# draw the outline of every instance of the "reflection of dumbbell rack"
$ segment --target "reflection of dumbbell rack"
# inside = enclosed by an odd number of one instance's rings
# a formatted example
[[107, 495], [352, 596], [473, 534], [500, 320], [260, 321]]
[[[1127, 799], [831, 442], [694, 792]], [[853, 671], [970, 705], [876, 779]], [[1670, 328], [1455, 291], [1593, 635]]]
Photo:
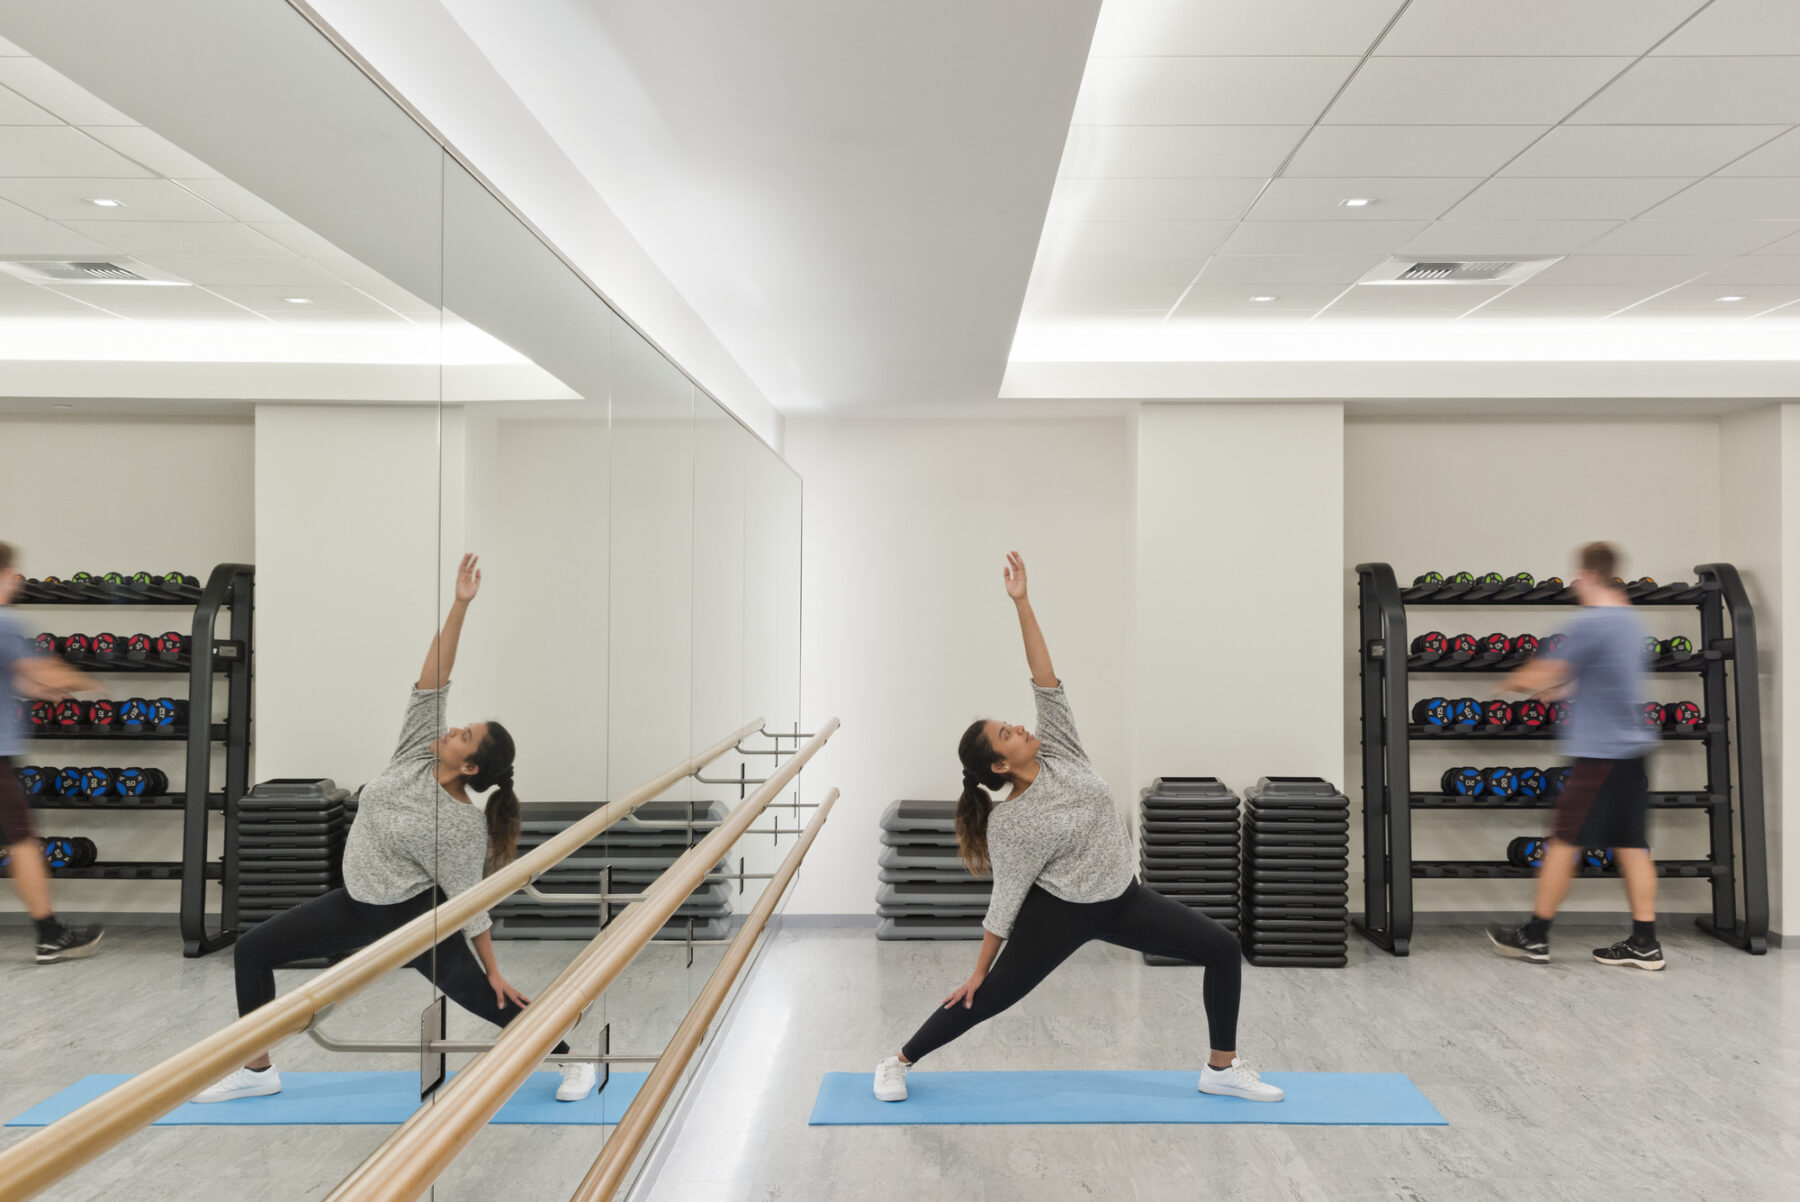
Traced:
[[[65, 810], [181, 811], [184, 818], [180, 861], [100, 860], [86, 867], [53, 869], [53, 876], [72, 879], [181, 881], [180, 922], [186, 956], [198, 956], [228, 945], [236, 935], [236, 802], [248, 788], [254, 570], [250, 564], [221, 564], [214, 568], [203, 586], [173, 579], [28, 581], [15, 597], [16, 606], [180, 607], [194, 610], [185, 649], [167, 656], [98, 658], [76, 650], [63, 656], [72, 666], [96, 675], [188, 677], [188, 704], [206, 709], [170, 726], [139, 729], [94, 729], [82, 726], [33, 729], [34, 743], [82, 745], [84, 750], [103, 744], [122, 750], [160, 744], [186, 747], [186, 780], [182, 788], [148, 796], [33, 796], [33, 808]], [[219, 930], [207, 930], [205, 882], [218, 880], [224, 887]], [[217, 860], [208, 859], [209, 814], [224, 814], [224, 849]], [[222, 745], [226, 754], [223, 791], [211, 791], [214, 747]], [[227, 686], [225, 720], [215, 722], [214, 682], [223, 678]], [[228, 636], [214, 634], [220, 609], [230, 610]]]
[[[1387, 563], [1358, 564], [1364, 806], [1365, 915], [1352, 923], [1367, 938], [1397, 955], [1407, 955], [1413, 925], [1412, 880], [1528, 878], [1536, 870], [1504, 861], [1422, 860], [1413, 856], [1411, 811], [1419, 809], [1454, 811], [1551, 808], [1554, 798], [1484, 798], [1412, 791], [1411, 744], [1497, 748], [1514, 742], [1555, 738], [1554, 727], [1434, 726], [1414, 720], [1408, 682], [1412, 675], [1508, 672], [1526, 660], [1522, 654], [1411, 651], [1405, 610], [1410, 606], [1529, 608], [1574, 605], [1573, 591], [1558, 582], [1430, 583], [1401, 588]], [[1659, 809], [1706, 811], [1711, 852], [1705, 860], [1660, 862], [1660, 876], [1710, 879], [1713, 914], [1698, 921], [1701, 928], [1756, 955], [1766, 951], [1768, 903], [1762, 779], [1760, 710], [1755, 669], [1737, 672], [1736, 664], [1756, 664], [1755, 616], [1734, 566], [1708, 563], [1696, 568], [1697, 582], [1660, 585], [1642, 581], [1624, 587], [1637, 606], [1695, 607], [1699, 612], [1701, 636], [1690, 650], [1671, 650], [1653, 657], [1652, 671], [1700, 678], [1704, 722], [1662, 731], [1663, 739], [1703, 744], [1708, 784], [1701, 790], [1652, 792], [1650, 804]], [[1616, 870], [1585, 867], [1583, 877], [1617, 876]], [[1736, 727], [1735, 790], [1729, 733]]]

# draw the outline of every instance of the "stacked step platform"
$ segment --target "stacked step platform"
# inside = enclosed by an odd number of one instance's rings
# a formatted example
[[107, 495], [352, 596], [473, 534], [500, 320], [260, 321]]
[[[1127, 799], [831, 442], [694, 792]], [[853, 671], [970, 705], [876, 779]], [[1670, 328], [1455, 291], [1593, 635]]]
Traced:
[[329, 779], [276, 779], [257, 784], [239, 800], [236, 837], [238, 869], [237, 894], [238, 930], [244, 932], [290, 908], [342, 886], [342, 856], [352, 817], [346, 805], [350, 795]]
[[1264, 777], [1247, 793], [1243, 848], [1246, 880], [1242, 940], [1249, 962], [1261, 966], [1345, 967], [1347, 960], [1347, 891], [1348, 799], [1326, 780], [1307, 777]]
[[881, 818], [882, 844], [877, 900], [878, 940], [932, 939], [937, 940], [980, 939], [991, 890], [991, 878], [973, 876], [961, 862], [954, 830], [955, 801], [898, 800], [889, 806]]
[[[610, 868], [607, 893], [641, 894], [689, 848], [699, 843], [728, 813], [723, 802], [653, 801], [642, 805], [535, 880], [536, 887], [545, 893], [594, 895], [602, 892], [602, 874]], [[600, 901], [542, 902], [520, 891], [491, 910], [494, 938], [529, 939], [591, 939], [629, 903]], [[731, 880], [710, 878], [694, 891], [654, 938], [665, 941], [724, 939], [729, 935], [733, 910]], [[534, 849], [601, 805], [597, 803], [539, 803], [524, 807], [519, 847], [521, 855]], [[729, 870], [723, 860], [714, 869], [715, 875]], [[649, 825], [680, 822], [682, 826]]]
[[[1143, 884], [1214, 919], [1236, 934], [1240, 927], [1239, 798], [1214, 777], [1162, 777], [1141, 792], [1140, 836]], [[1144, 953], [1145, 962], [1152, 965], [1180, 965], [1188, 962]]]

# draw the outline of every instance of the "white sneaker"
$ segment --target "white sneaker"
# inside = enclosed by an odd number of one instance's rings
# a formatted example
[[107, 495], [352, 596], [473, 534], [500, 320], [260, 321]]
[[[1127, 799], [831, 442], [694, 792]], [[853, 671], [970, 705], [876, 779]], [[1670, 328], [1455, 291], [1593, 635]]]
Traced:
[[1281, 1089], [1262, 1082], [1258, 1074], [1240, 1058], [1234, 1058], [1228, 1068], [1216, 1069], [1209, 1065], [1203, 1068], [1198, 1084], [1198, 1091], [1209, 1094], [1237, 1097], [1252, 1101], [1265, 1102], [1280, 1102], [1285, 1096]]
[[593, 1092], [597, 1081], [597, 1068], [592, 1062], [565, 1062], [560, 1065], [562, 1081], [556, 1092], [556, 1100], [564, 1102], [580, 1101]]
[[907, 1097], [906, 1078], [910, 1065], [903, 1062], [896, 1056], [890, 1056], [877, 1065], [874, 1075], [874, 1096], [879, 1100], [886, 1102], [904, 1101]]
[[195, 1096], [190, 1101], [199, 1104], [213, 1103], [242, 1098], [271, 1095], [281, 1092], [282, 1086], [278, 1071], [272, 1066], [264, 1070], [239, 1069]]

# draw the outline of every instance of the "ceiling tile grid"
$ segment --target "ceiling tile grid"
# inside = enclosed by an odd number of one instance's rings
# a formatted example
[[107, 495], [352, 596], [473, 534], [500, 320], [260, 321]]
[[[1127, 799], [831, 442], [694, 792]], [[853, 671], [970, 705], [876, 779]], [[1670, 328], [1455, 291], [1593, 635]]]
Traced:
[[[1022, 320], [1132, 319], [1141, 323], [1311, 317], [1435, 322], [1472, 316], [1588, 322], [1636, 314], [1800, 321], [1800, 295], [1789, 295], [1800, 253], [1800, 3], [1787, 0], [1213, 0], [1106, 0], [1098, 23]], [[1388, 258], [1562, 257], [1517, 286], [1358, 286], [1358, 279]], [[1160, 316], [1150, 301], [1198, 260], [1198, 266]]]
[[[0, 259], [124, 259], [179, 278], [186, 286], [38, 285], [0, 273], [0, 312], [11, 318], [277, 322], [295, 325], [327, 322], [387, 325], [438, 321], [438, 313], [242, 187], [12, 45], [0, 41]], [[1191, 251], [1198, 265], [1230, 228], [1223, 225]], [[1134, 249], [1161, 253], [1168, 243], [1139, 240]], [[1170, 305], [1185, 277], [1168, 288]]]

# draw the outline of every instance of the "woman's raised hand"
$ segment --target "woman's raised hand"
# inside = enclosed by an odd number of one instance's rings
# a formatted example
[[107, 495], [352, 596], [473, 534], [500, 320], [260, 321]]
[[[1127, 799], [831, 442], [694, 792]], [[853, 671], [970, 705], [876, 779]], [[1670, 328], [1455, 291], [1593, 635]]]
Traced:
[[1007, 566], [1004, 570], [1004, 580], [1007, 593], [1015, 601], [1025, 600], [1027, 593], [1026, 569], [1021, 556], [1016, 552], [1009, 552], [1007, 558]]
[[475, 598], [480, 587], [482, 577], [478, 565], [478, 557], [471, 553], [465, 553], [460, 563], [455, 586], [455, 601], [466, 605]]

